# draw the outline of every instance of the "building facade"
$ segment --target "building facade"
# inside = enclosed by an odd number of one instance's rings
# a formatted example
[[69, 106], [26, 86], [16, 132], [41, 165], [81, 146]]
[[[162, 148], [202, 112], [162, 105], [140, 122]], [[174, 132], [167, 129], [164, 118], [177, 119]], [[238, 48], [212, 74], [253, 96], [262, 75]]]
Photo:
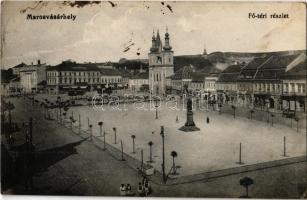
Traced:
[[46, 64], [41, 64], [39, 59], [37, 64], [26, 65], [20, 68], [17, 68], [20, 70], [18, 71], [20, 78], [20, 84], [22, 89], [24, 93], [29, 93], [36, 92], [38, 91], [38, 87], [42, 82], [46, 81]]
[[96, 65], [92, 64], [79, 64], [75, 62], [65, 61], [60, 64], [52, 67], [50, 67], [46, 70], [47, 76], [47, 86], [50, 93], [57, 93], [62, 90], [67, 90], [75, 88], [86, 88], [89, 90], [97, 89], [98, 85], [100, 85], [101, 81], [101, 76], [100, 69]]
[[147, 72], [142, 72], [137, 74], [133, 76], [132, 75], [129, 79], [129, 83], [128, 86], [130, 90], [134, 92], [147, 91], [149, 88], [149, 73]]
[[282, 107], [283, 110], [298, 111], [306, 112], [306, 84], [307, 76], [306, 67], [306, 56], [304, 56], [305, 58], [302, 59], [292, 65], [288, 66], [285, 73], [281, 76], [282, 82], [282, 86], [283, 86], [281, 95]]

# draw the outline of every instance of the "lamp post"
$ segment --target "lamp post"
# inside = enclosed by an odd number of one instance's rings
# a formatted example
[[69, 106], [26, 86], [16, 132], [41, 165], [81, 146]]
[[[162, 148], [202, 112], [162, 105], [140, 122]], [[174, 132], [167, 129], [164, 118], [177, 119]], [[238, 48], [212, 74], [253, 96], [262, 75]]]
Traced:
[[80, 113], [78, 117], [79, 122], [78, 127], [79, 134], [81, 134], [81, 118]]
[[121, 161], [124, 161], [124, 157], [123, 148], [123, 143], [121, 139]]
[[286, 136], [284, 136], [284, 157], [286, 157]]
[[240, 165], [244, 164], [242, 161], [242, 145], [240, 141], [239, 148], [239, 161], [236, 163]]
[[164, 137], [165, 137], [164, 132], [164, 126], [161, 126], [161, 130], [160, 134], [162, 138], [162, 170], [163, 182], [166, 183], [166, 179], [165, 168], [165, 156]]
[[114, 137], [114, 144], [116, 144], [116, 127], [113, 127]]
[[158, 105], [157, 104], [158, 100], [156, 99], [155, 98], [155, 103], [156, 115], [156, 119], [158, 119]]
[[92, 129], [92, 125], [90, 123], [89, 127], [90, 131], [89, 129], [90, 133], [90, 139], [91, 141], [93, 136]]
[[143, 157], [143, 149], [141, 149], [141, 171], [143, 171], [143, 166], [144, 168], [143, 164], [144, 166], [143, 162], [144, 164]]
[[106, 136], [105, 138], [106, 133], [105, 130], [103, 134], [104, 140], [103, 139], [104, 146], [103, 150], [106, 150]]
[[62, 113], [61, 109], [62, 103], [61, 98], [59, 95], [57, 98], [58, 107], [60, 111], [59, 115], [60, 117], [60, 124], [62, 124]]
[[103, 122], [101, 120], [98, 124], [100, 129], [100, 137], [102, 137], [102, 130]]

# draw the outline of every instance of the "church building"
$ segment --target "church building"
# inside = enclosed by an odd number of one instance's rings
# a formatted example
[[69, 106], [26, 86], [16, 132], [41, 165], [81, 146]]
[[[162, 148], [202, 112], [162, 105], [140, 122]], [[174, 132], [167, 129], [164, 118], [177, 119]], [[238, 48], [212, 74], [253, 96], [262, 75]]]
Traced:
[[152, 41], [152, 45], [150, 49], [150, 53], [148, 54], [149, 60], [149, 87], [151, 94], [156, 95], [164, 95], [166, 90], [166, 77], [168, 77], [174, 74], [174, 70], [173, 57], [174, 52], [173, 52], [169, 42], [169, 34], [167, 29], [166, 28], [164, 47], [160, 38], [159, 31], [158, 29], [156, 37], [154, 32], [153, 34]]

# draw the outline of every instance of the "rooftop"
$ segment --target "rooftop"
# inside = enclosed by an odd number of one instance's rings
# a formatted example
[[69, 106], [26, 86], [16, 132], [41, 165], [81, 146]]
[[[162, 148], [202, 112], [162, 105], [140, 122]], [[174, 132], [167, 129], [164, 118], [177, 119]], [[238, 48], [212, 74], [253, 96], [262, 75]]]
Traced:
[[100, 71], [96, 64], [88, 63], [79, 63], [68, 61], [64, 61], [60, 64], [55, 66], [49, 67], [48, 66], [47, 71], [54, 71], [52, 70], [59, 71]]
[[143, 73], [139, 73], [130, 77], [130, 79], [149, 79], [149, 72], [141, 72]]

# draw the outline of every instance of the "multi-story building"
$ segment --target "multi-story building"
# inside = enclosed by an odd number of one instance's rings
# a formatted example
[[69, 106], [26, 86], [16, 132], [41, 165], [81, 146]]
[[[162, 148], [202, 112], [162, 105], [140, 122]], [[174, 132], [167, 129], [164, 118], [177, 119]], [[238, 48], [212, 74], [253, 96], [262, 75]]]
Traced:
[[40, 61], [39, 59], [37, 64], [26, 65], [22, 67], [19, 68], [20, 84], [23, 90], [23, 92], [28, 93], [36, 92], [38, 91], [38, 87], [42, 82], [46, 81], [46, 64], [41, 64]]
[[100, 84], [101, 77], [100, 70], [95, 64], [88, 63], [84, 64], [80, 64], [75, 62], [69, 61], [65, 61], [60, 64], [55, 66], [50, 67], [46, 70], [47, 72], [47, 86], [50, 92], [54, 92], [57, 93], [62, 90], [68, 90], [72, 88], [84, 87], [90, 90], [97, 89]]
[[203, 74], [194, 72], [193, 74], [192, 72], [192, 77], [191, 77], [192, 79], [190, 83], [189, 88], [194, 94], [201, 94], [205, 92], [205, 75]]
[[165, 38], [165, 45], [163, 46], [160, 38], [159, 31], [158, 31], [156, 36], [154, 35], [153, 34], [152, 41], [152, 46], [150, 49], [150, 53], [148, 54], [149, 60], [149, 85], [150, 91], [152, 94], [159, 95], [164, 95], [166, 92], [166, 77], [170, 76], [174, 74], [173, 55], [172, 47], [170, 46], [169, 41], [169, 34], [167, 30], [166, 29]]
[[306, 56], [307, 55], [303, 54], [287, 66], [286, 72], [281, 76], [283, 89], [282, 87], [282, 91], [281, 98], [282, 104], [282, 109], [284, 110], [301, 111], [306, 111], [306, 83], [307, 77], [306, 66]]
[[123, 82], [122, 78], [122, 74], [117, 70], [113, 68], [100, 68], [101, 78], [100, 76], [101, 80], [102, 87], [111, 87], [115, 88], [116, 87]]
[[277, 110], [281, 110], [281, 101], [280, 97], [282, 92], [282, 82], [281, 77], [285, 72], [286, 68], [298, 55], [286, 55], [284, 56], [272, 56], [265, 62], [260, 66], [258, 68], [253, 80], [253, 86], [252, 91], [253, 89], [254, 98], [262, 99], [262, 101], [268, 108]]
[[142, 72], [130, 77], [128, 86], [130, 90], [134, 92], [145, 91], [149, 89], [149, 73], [147, 72]]
[[228, 66], [225, 70], [223, 70], [219, 76], [218, 80], [216, 82], [216, 89], [218, 94], [222, 99], [224, 103], [229, 101], [233, 102], [237, 100], [237, 95], [238, 95], [237, 91], [238, 91], [237, 83], [237, 79], [241, 71], [242, 67], [244, 67], [244, 65], [239, 65], [232, 65]]
[[[254, 59], [242, 68], [242, 69], [237, 79], [237, 92], [238, 90], [237, 99], [237, 104], [243, 106], [253, 106], [254, 102], [253, 83], [254, 78], [256, 73], [257, 73], [258, 68], [268, 61], [269, 57], [260, 57]], [[257, 97], [256, 102], [260, 104], [261, 105], [263, 104], [262, 99]]]

